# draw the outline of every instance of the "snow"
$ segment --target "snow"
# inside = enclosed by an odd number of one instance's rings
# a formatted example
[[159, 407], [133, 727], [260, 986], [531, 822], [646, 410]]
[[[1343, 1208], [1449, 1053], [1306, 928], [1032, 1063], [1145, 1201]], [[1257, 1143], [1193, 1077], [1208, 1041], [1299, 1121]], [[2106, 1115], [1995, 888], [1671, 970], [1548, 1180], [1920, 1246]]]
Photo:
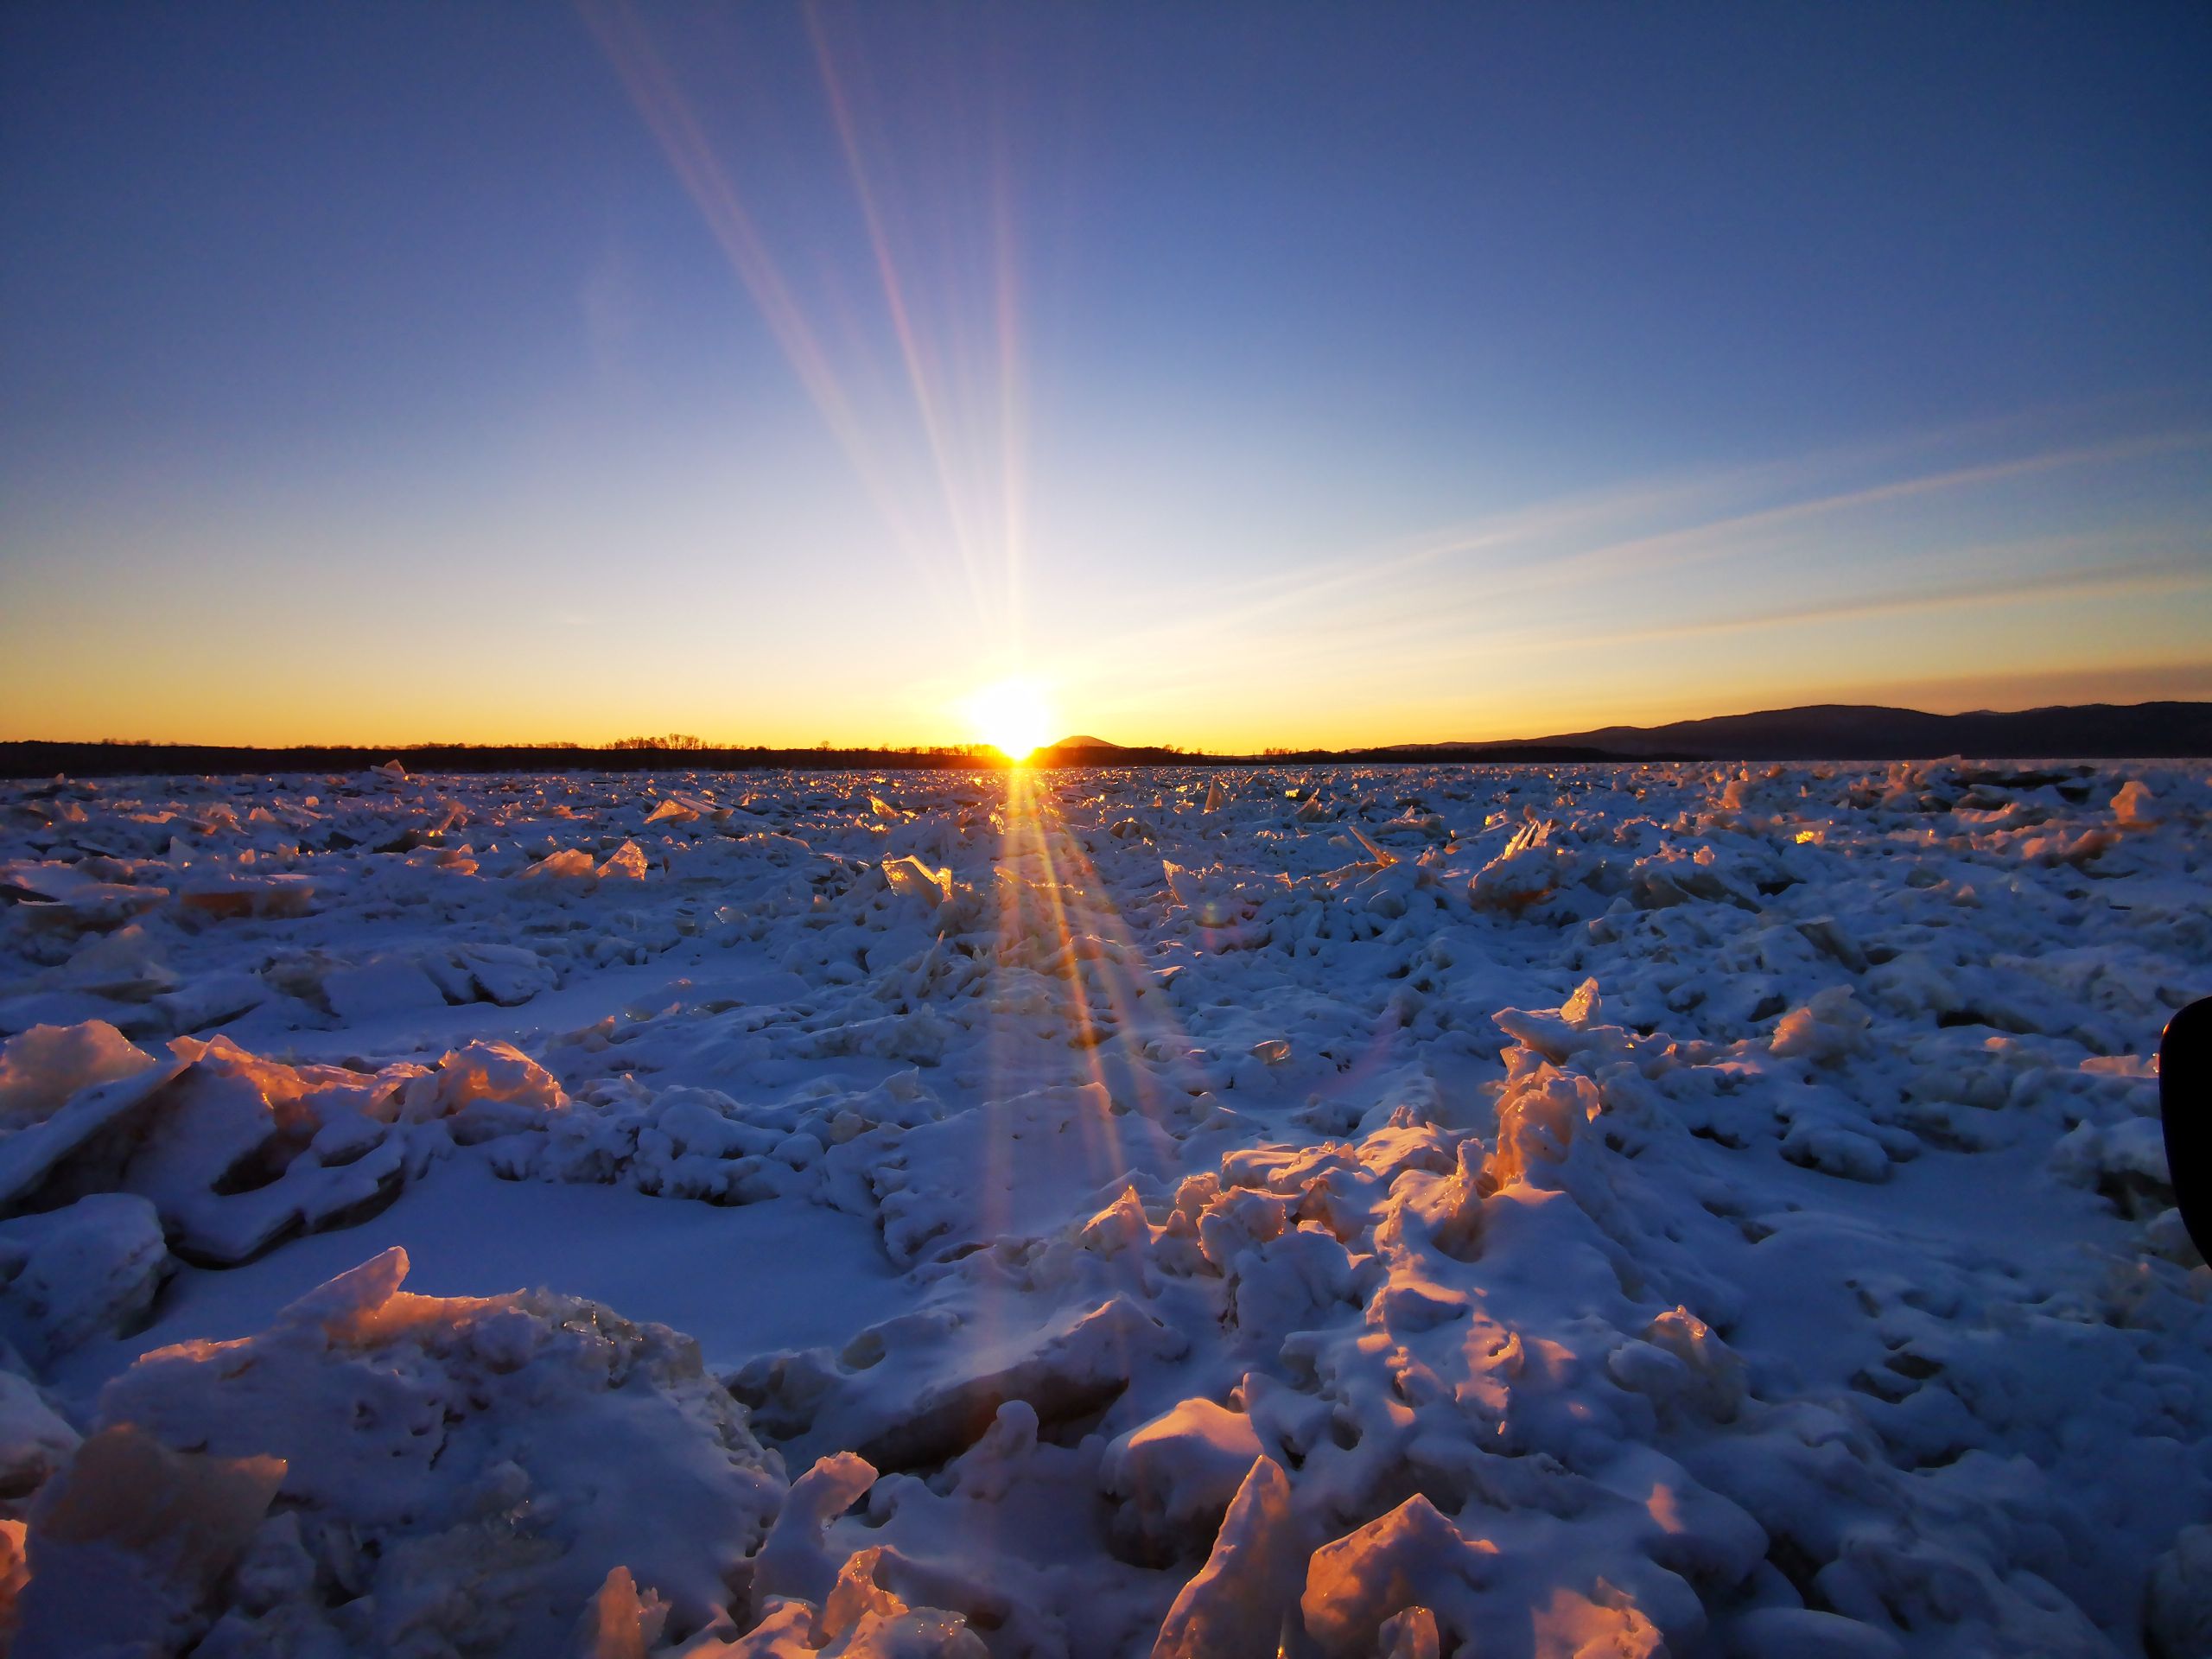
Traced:
[[2212, 1281], [2175, 1216], [2152, 1058], [2166, 1018], [2212, 986], [2211, 780], [2201, 764], [2020, 768], [1955, 760], [1923, 765], [486, 778], [369, 775], [7, 785], [0, 809], [0, 1608], [17, 1654], [1200, 1656], [2183, 1654], [2202, 1647], [2212, 1494]]

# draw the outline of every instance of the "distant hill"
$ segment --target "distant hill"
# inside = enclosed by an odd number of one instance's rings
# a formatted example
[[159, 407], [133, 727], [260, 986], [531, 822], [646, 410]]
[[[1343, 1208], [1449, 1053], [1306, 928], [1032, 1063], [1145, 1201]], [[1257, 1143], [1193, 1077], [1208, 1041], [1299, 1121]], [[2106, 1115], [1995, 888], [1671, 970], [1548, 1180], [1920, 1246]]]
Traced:
[[1198, 763], [1200, 758], [1184, 755], [1178, 750], [1159, 746], [1133, 747], [1116, 744], [1096, 737], [1081, 734], [1065, 738], [1033, 752], [1026, 762], [1033, 767], [1073, 766], [1127, 766], [1179, 763]]
[[1631, 757], [1690, 756], [1722, 760], [1922, 760], [1955, 754], [2017, 759], [2212, 757], [2212, 702], [2163, 702], [2131, 705], [2095, 704], [1943, 715], [1884, 706], [1828, 704], [1679, 721], [1652, 727], [1613, 726], [1584, 732], [1505, 741], [1399, 746], [1392, 753], [1429, 758], [1440, 751], [1483, 750], [1509, 755], [1535, 749], [1590, 748]]

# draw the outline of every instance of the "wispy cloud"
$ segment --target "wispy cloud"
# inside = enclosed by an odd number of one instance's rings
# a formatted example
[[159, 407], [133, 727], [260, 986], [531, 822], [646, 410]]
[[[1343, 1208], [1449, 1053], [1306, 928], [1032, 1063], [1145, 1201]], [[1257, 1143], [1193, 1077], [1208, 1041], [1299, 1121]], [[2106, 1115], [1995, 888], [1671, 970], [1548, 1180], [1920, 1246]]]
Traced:
[[[1859, 595], [1719, 617], [1701, 617], [1655, 626], [1616, 628], [1583, 636], [1595, 644], [1673, 640], [1892, 616], [2040, 601], [2057, 596], [2158, 593], [2212, 585], [2212, 558], [2201, 541], [2177, 529], [2159, 537], [2159, 550], [2112, 557], [2114, 537], [2080, 536], [2022, 543], [1980, 545], [1959, 551], [1986, 566], [1982, 575], [1931, 587]], [[2023, 569], [2041, 559], [2066, 551], [2093, 552], [2096, 556], [2054, 569]]]
[[[1831, 454], [1688, 479], [1635, 485], [1550, 502], [1286, 574], [1255, 594], [1228, 584], [1195, 585], [1166, 594], [1155, 620], [1116, 638], [1116, 648], [1171, 652], [1204, 644], [1217, 660], [1230, 640], [1284, 629], [1313, 633], [1315, 647], [1357, 652], [1477, 627], [1487, 640], [1544, 616], [1542, 601], [1600, 591], [1609, 580], [1640, 585], [1604, 593], [1610, 612], [1626, 603], [1711, 603], [1722, 594], [1650, 587], [1654, 581], [1766, 546], [1786, 568], [1789, 555], [1815, 556], [1805, 537], [1875, 508], [1959, 494], [2069, 469], [2089, 469], [2212, 449], [2212, 433], [2190, 429], [2068, 446], [1809, 494], [1774, 505], [1738, 510], [1729, 501], [1789, 486], [1808, 487], [1814, 469], [1855, 457]], [[2085, 575], [2109, 563], [2094, 556], [2143, 539], [2135, 527], [2115, 524], [2108, 532], [2007, 545], [1972, 544], [1946, 550], [1948, 561], [1982, 563], [1991, 573], [1986, 583], [1953, 583], [1962, 596], [2013, 584], [2023, 557], [2073, 548], [2085, 554]], [[2183, 524], [2152, 534], [2178, 544], [2170, 556], [2181, 569], [2204, 555], [2201, 531]], [[1655, 531], [1642, 526], [1688, 514], [1687, 520]]]

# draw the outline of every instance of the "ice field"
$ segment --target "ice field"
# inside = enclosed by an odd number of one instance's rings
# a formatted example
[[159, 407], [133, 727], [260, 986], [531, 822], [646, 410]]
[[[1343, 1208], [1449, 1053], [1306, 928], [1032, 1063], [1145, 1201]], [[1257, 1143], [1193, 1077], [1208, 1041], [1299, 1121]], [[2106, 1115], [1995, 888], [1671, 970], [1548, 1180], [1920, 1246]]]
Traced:
[[16, 1655], [1096, 1656], [2180, 1655], [2212, 1649], [2212, 1281], [2171, 1210], [2152, 1055], [2167, 1018], [2212, 987], [2212, 776], [2202, 764], [1927, 765], [429, 778], [368, 775], [0, 785], [0, 1572]]

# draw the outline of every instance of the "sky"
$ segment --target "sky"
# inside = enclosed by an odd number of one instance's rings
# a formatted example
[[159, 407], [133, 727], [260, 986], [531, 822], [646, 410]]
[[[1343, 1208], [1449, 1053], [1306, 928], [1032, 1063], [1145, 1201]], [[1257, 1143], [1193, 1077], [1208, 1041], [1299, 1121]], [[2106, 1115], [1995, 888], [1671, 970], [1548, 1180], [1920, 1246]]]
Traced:
[[982, 687], [1033, 686], [1056, 730], [1216, 750], [1517, 737], [1836, 700], [1953, 709], [2212, 696], [2212, 11], [2201, 6], [872, 5], [236, 5], [17, 4], [0, 13], [0, 736], [264, 743], [582, 741], [679, 730], [724, 743], [968, 741]]

